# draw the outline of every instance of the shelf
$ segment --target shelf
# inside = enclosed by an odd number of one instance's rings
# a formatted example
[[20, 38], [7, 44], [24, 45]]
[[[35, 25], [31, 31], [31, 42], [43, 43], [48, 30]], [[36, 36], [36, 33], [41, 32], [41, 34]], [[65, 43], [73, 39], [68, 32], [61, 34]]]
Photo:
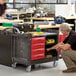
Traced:
[[49, 44], [45, 44], [45, 46], [49, 46], [50, 45], [51, 46], [57, 44], [55, 43], [51, 43]]

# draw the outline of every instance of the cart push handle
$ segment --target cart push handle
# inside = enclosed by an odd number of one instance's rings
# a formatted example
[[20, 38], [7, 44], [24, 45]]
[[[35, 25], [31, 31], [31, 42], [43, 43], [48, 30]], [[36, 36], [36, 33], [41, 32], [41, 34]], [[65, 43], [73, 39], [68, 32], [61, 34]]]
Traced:
[[6, 28], [2, 30], [3, 32], [8, 30], [9, 29], [13, 29], [17, 31], [17, 33], [20, 33], [20, 30], [18, 28], [14, 27], [9, 27], [7, 28]]

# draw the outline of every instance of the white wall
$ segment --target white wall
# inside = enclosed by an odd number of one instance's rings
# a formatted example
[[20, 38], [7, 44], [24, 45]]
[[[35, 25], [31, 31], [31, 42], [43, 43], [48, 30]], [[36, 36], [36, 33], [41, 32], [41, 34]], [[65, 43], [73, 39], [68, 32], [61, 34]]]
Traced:
[[66, 11], [67, 13], [66, 7], [67, 9], [67, 5], [61, 4], [59, 5], [55, 5], [55, 16], [61, 15], [62, 16], [66, 16], [67, 15]]
[[56, 3], [55, 8], [55, 16], [61, 15], [62, 16], [74, 16], [75, 14], [75, 4], [71, 4], [71, 0], [68, 0], [68, 4], [61, 4], [57, 5]]

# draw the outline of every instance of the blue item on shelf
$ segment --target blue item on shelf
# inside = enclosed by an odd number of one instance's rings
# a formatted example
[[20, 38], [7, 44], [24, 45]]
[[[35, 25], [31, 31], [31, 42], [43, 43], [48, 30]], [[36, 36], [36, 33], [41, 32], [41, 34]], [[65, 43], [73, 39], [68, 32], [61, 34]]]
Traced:
[[54, 17], [54, 23], [56, 24], [60, 24], [65, 22], [67, 20], [65, 18], [61, 16], [56, 16], [58, 17]]
[[6, 14], [7, 19], [9, 20], [13, 20], [13, 18], [11, 14]]

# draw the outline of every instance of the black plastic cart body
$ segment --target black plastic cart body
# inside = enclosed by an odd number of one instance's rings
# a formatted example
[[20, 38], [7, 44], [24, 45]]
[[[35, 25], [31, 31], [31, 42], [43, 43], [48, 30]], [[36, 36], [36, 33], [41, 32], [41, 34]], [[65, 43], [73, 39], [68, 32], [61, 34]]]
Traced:
[[54, 65], [55, 63], [55, 61], [58, 60], [58, 53], [57, 51], [55, 56], [51, 55], [53, 56], [51, 58], [47, 58], [46, 56], [48, 53], [46, 52], [46, 48], [50, 47], [58, 43], [58, 35], [55, 33], [45, 33], [42, 35], [32, 36], [32, 34], [28, 33], [23, 33], [23, 34], [19, 32], [13, 33], [14, 32], [4, 31], [0, 31], [0, 64], [6, 65], [9, 66], [16, 67], [16, 64], [22, 64], [27, 66], [26, 71], [31, 71], [31, 66], [33, 65], [47, 62], [54, 61]]

